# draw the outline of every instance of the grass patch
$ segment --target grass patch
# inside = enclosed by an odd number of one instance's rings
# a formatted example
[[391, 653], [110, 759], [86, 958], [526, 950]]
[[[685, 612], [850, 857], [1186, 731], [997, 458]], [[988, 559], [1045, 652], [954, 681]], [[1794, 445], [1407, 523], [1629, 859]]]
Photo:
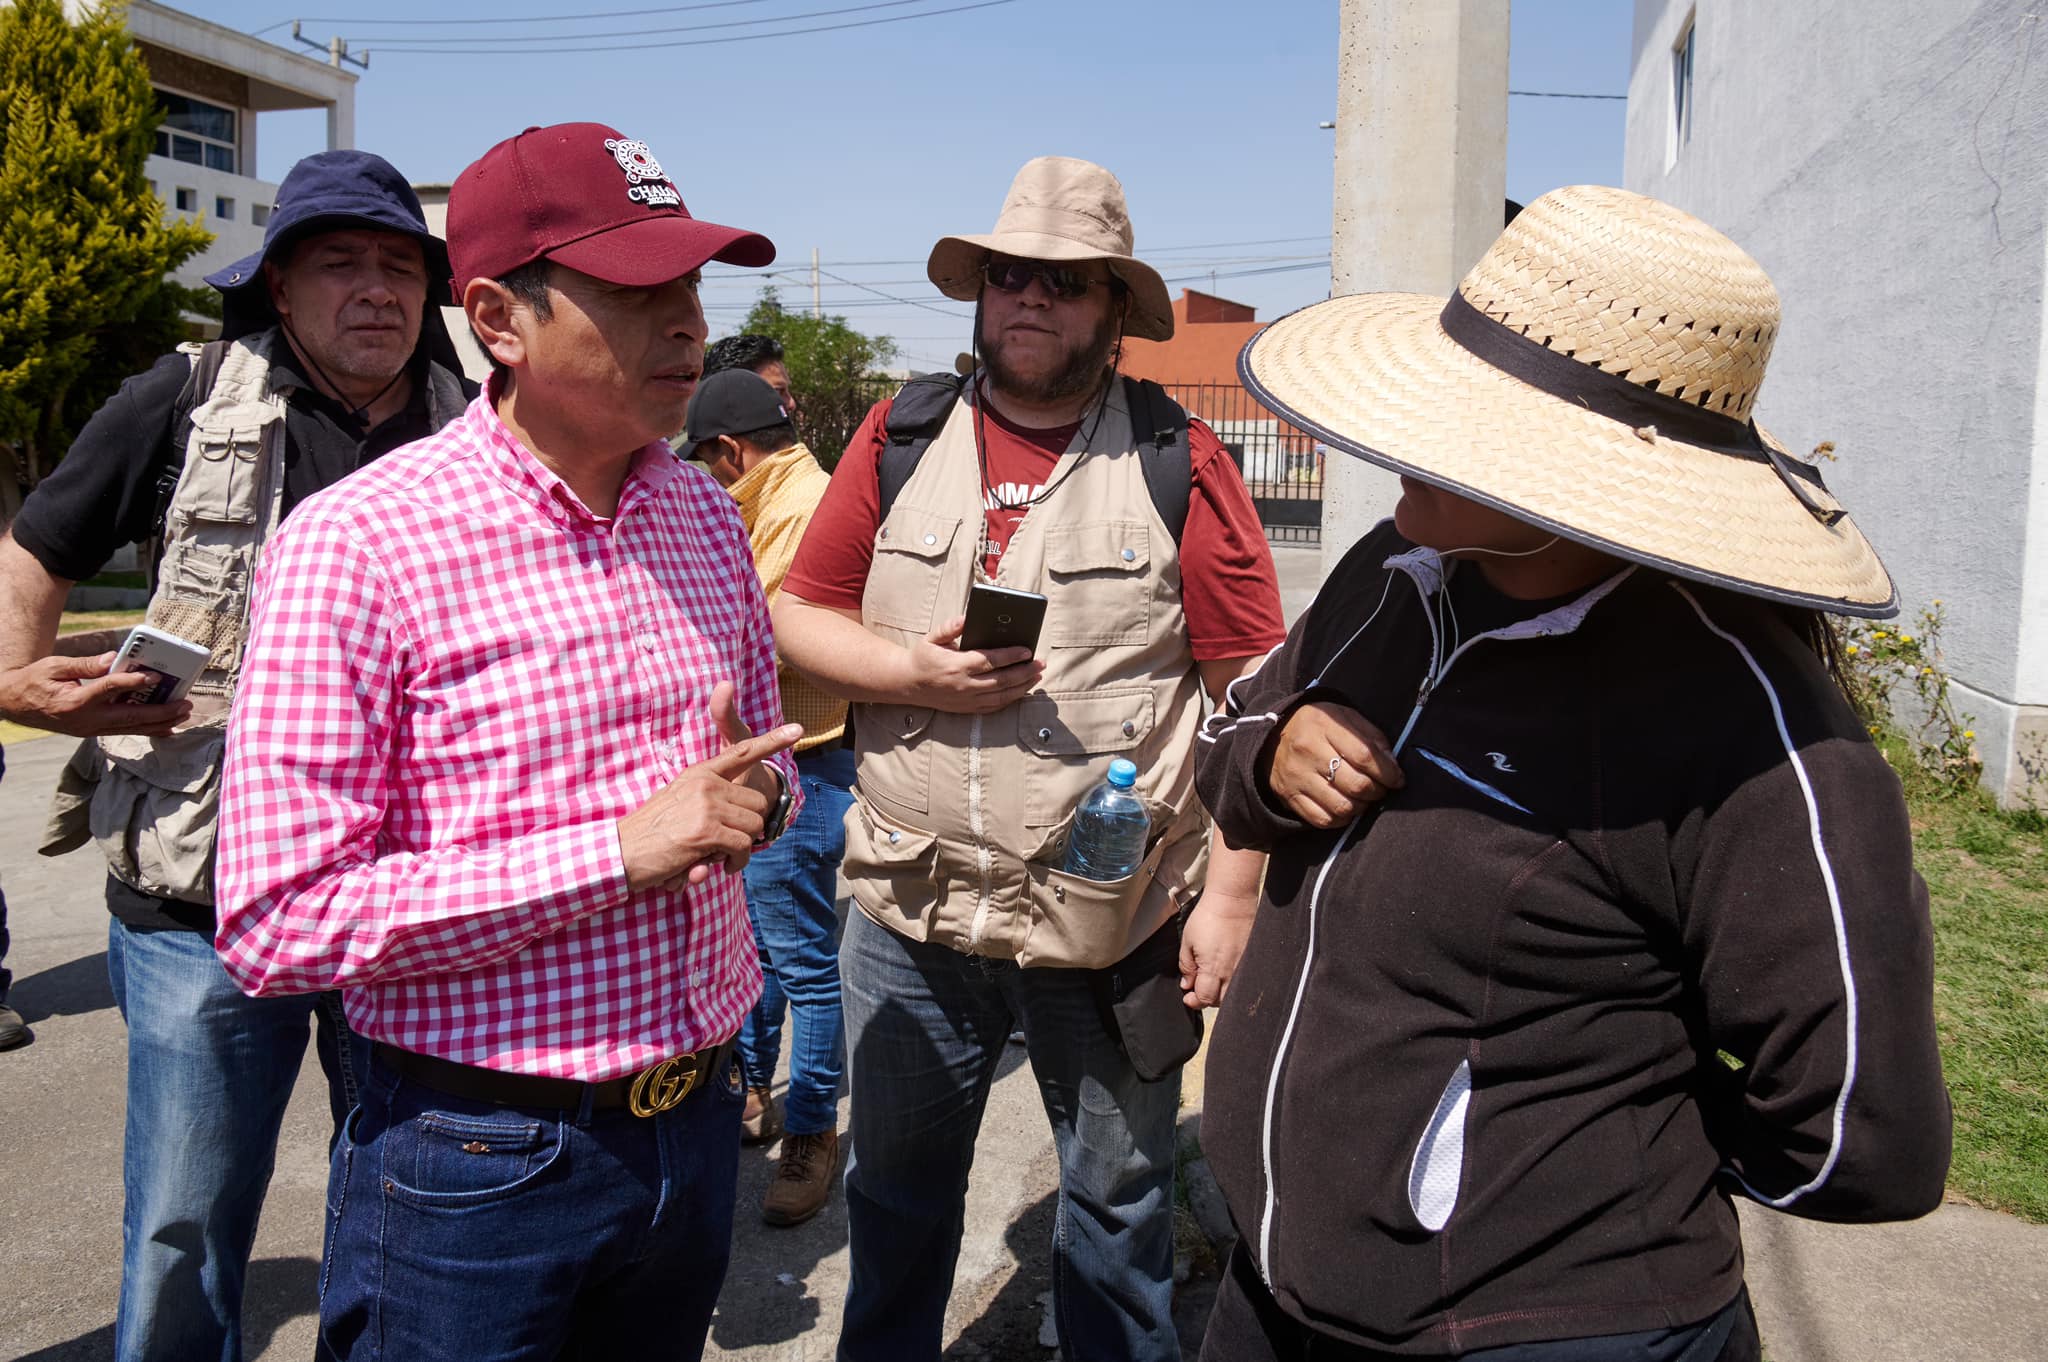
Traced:
[[1916, 866], [1929, 885], [1935, 936], [1935, 1008], [1946, 1077], [1955, 1111], [1955, 1150], [1948, 1186], [1965, 1199], [2039, 1222], [2048, 1220], [2048, 819], [2041, 812], [2001, 810], [1985, 792], [1946, 784], [1916, 761], [1905, 740], [1885, 733], [1879, 742], [1904, 784], [1914, 831]]
[[102, 629], [131, 627], [145, 621], [146, 609], [136, 609], [65, 612], [60, 619], [57, 633], [61, 636]]

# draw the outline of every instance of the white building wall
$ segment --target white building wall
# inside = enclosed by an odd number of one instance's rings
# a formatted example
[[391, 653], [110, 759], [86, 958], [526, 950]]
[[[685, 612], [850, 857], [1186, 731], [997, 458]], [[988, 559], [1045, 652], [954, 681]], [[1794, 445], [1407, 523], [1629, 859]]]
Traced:
[[[208, 247], [172, 273], [177, 282], [199, 287], [205, 275], [259, 250], [266, 230], [254, 222], [254, 208], [274, 206], [278, 186], [249, 176], [231, 174], [152, 154], [146, 161], [146, 172], [165, 208], [165, 217], [194, 219], [215, 237]], [[178, 209], [177, 189], [193, 189], [196, 197], [196, 211], [182, 212]], [[234, 217], [226, 221], [215, 215], [216, 197], [225, 196], [234, 201]], [[253, 126], [254, 118], [246, 118], [243, 126]]]
[[[2009, 800], [2022, 797], [2032, 764], [2033, 795], [2048, 802], [2048, 334], [2043, 321], [2048, 267], [2048, 38], [2041, 17], [2013, 0], [1637, 0], [1625, 163], [1626, 187], [1675, 203], [1729, 234], [1770, 272], [1783, 298], [1784, 322], [1758, 406], [1759, 421], [1798, 451], [1832, 439], [1839, 458], [1824, 469], [1897, 578], [1908, 621], [1937, 597], [1949, 611], [1943, 649], [1976, 724], [1990, 784]], [[1673, 135], [1673, 50], [1688, 23], [1696, 24], [1692, 135], [1680, 146]]]

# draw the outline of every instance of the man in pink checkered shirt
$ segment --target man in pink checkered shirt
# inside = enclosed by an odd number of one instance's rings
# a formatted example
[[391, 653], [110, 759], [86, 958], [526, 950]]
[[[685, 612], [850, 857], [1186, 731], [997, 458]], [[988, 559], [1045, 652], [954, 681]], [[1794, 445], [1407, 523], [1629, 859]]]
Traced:
[[375, 1044], [374, 1068], [334, 1155], [320, 1331], [338, 1358], [699, 1357], [729, 1253], [740, 1104], [729, 1045], [761, 987], [738, 871], [786, 823], [798, 796], [787, 751], [802, 729], [782, 723], [769, 624], [740, 516], [720, 485], [668, 452], [700, 373], [706, 328], [696, 290], [706, 260], [761, 266], [774, 257], [765, 237], [693, 219], [648, 147], [595, 123], [527, 130], [487, 152], [452, 187], [447, 223], [456, 294], [494, 369], [484, 395], [454, 424], [304, 502], [264, 554], [249, 653], [231, 727], [220, 822], [218, 952], [238, 985], [256, 995], [344, 988], [350, 1022]]

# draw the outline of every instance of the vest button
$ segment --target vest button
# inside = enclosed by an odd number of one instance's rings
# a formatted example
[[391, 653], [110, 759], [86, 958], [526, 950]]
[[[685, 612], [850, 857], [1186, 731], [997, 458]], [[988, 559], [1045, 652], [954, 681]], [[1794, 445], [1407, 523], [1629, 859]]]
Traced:
[[1037, 736], [1040, 742], [1048, 742], [1053, 734], [1049, 727], [1038, 729]]
[[900, 833], [893, 831], [888, 834], [888, 842], [893, 846], [900, 843]]
[[927, 533], [923, 538], [924, 544], [928, 546], [936, 545], [937, 540], [935, 533]]
[[1135, 551], [1129, 547], [1122, 550], [1121, 556], [1124, 562], [1131, 562], [1135, 561]]
[[1137, 731], [1134, 721], [1126, 720], [1122, 726], [1122, 731], [1125, 737], [1134, 737]]
[[878, 538], [882, 540], [887, 540], [890, 534], [885, 526], [879, 531]]

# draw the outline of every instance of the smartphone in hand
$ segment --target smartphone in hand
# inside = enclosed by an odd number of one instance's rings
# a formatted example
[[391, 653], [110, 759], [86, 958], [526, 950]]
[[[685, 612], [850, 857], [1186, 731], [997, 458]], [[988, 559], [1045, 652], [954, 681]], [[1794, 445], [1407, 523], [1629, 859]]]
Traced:
[[192, 684], [205, 668], [211, 655], [210, 649], [147, 625], [138, 625], [132, 629], [124, 641], [110, 670], [112, 676], [141, 671], [155, 680], [149, 688], [131, 692], [123, 702], [137, 704], [166, 704], [183, 698]]
[[1047, 605], [1047, 598], [1041, 594], [977, 583], [971, 586], [959, 648], [964, 651], [978, 651], [1012, 647], [1036, 648]]

